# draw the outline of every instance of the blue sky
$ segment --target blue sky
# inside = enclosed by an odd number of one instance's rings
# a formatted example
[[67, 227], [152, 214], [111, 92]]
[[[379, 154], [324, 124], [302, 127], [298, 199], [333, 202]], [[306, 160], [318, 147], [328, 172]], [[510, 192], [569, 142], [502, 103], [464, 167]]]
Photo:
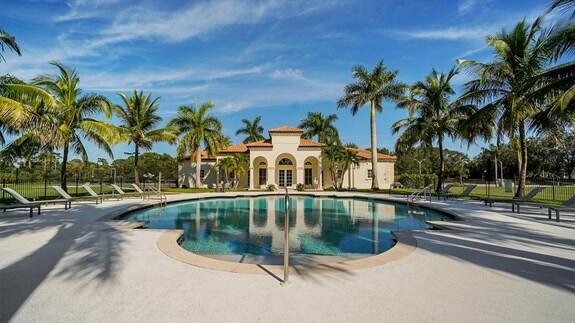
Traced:
[[[340, 117], [336, 124], [344, 142], [354, 142], [363, 147], [369, 147], [369, 114], [366, 108], [353, 118], [348, 110], [336, 110], [336, 103], [346, 83], [352, 82], [350, 69], [359, 63], [370, 67], [382, 58], [390, 69], [400, 70], [399, 79], [409, 84], [424, 77], [434, 68], [448, 71], [459, 57], [488, 61], [492, 54], [485, 44], [485, 36], [511, 26], [525, 17], [530, 19], [544, 12], [548, 4], [548, 0], [382, 0], [378, 1], [324, 0], [199, 1], [49, 0], [1, 0], [0, 26], [16, 36], [23, 52], [22, 58], [6, 53], [7, 63], [0, 63], [0, 73], [10, 73], [27, 81], [40, 73], [55, 73], [47, 62], [57, 60], [77, 69], [81, 78], [81, 86], [85, 91], [102, 93], [117, 103], [117, 93], [139, 89], [160, 97], [162, 117], [172, 118], [180, 105], [212, 100], [216, 106], [215, 112], [223, 123], [225, 133], [238, 143], [242, 139], [234, 136], [242, 118], [262, 117], [265, 128], [283, 125], [297, 125], [308, 111], [320, 111], [326, 114], [335, 113]], [[391, 123], [406, 116], [406, 112], [386, 102], [383, 113], [377, 116], [379, 146], [392, 149], [396, 139], [390, 132]], [[474, 154], [480, 150], [477, 146], [468, 147], [457, 142], [447, 147]], [[157, 144], [153, 151], [175, 153], [175, 146]], [[115, 156], [124, 158], [123, 152], [133, 150], [128, 145], [114, 147]], [[106, 156], [90, 145], [90, 159]], [[456, 88], [465, 81], [465, 74], [455, 80]]]

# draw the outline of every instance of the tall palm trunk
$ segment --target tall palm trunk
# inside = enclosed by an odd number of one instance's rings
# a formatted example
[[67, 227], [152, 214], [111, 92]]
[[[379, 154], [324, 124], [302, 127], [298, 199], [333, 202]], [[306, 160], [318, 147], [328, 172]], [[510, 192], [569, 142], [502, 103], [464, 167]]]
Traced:
[[371, 101], [370, 119], [371, 141], [371, 146], [372, 152], [371, 150], [372, 170], [372, 190], [378, 190], [379, 188], [378, 182], [377, 161], [377, 141], [376, 122], [375, 118], [376, 118], [375, 102]]
[[520, 171], [519, 176], [519, 180], [517, 190], [515, 197], [523, 197], [525, 193], [525, 189], [527, 169], [527, 149], [525, 127], [523, 122], [519, 127], [519, 145], [520, 153], [519, 151], [520, 159], [519, 163], [520, 165], [519, 169]]
[[134, 180], [136, 184], [136, 185], [140, 185], [139, 176], [139, 148], [137, 144], [135, 145], [134, 158]]
[[437, 192], [439, 193], [442, 189], [443, 185], [443, 181], [445, 169], [444, 153], [443, 148], [443, 139], [441, 136], [438, 138], [438, 142], [439, 154], [440, 164], [438, 180], [436, 191]]
[[69, 149], [69, 143], [66, 143], [64, 146], [62, 162], [60, 176], [60, 183], [62, 188], [66, 191], [67, 191], [67, 164]]
[[200, 188], [201, 186], [201, 177], [200, 179], [201, 171], [201, 149], [198, 147], [196, 150], [196, 171], [195, 186], [196, 188]]

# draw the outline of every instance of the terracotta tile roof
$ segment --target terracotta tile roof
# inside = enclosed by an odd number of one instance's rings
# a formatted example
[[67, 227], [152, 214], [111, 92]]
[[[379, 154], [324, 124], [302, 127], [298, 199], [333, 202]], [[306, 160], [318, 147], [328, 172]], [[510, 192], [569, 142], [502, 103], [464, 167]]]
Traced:
[[309, 139], [301, 138], [300, 141], [300, 147], [321, 147], [325, 146], [325, 144], [310, 140]]
[[[214, 160], [217, 158], [214, 156], [208, 155], [207, 151], [202, 151], [201, 154], [201, 159], [204, 160]], [[194, 162], [196, 157], [195, 155], [188, 154], [190, 155], [186, 155], [180, 160], [192, 160], [193, 158]]]
[[246, 144], [240, 143], [242, 144], [231, 145], [219, 151], [218, 153], [240, 153], [247, 152], [248, 149]]
[[[347, 148], [354, 151], [355, 151], [360, 159], [372, 160], [371, 159], [371, 152], [367, 150], [352, 148]], [[395, 161], [397, 158], [394, 156], [378, 153], [378, 161]]]
[[302, 129], [293, 127], [285, 126], [280, 126], [282, 127], [271, 128], [270, 127], [269, 132], [275, 132], [292, 133], [302, 133], [305, 131]]
[[271, 142], [271, 140], [267, 139], [265, 140], [261, 140], [259, 141], [246, 144], [247, 147], [271, 147], [273, 146]]

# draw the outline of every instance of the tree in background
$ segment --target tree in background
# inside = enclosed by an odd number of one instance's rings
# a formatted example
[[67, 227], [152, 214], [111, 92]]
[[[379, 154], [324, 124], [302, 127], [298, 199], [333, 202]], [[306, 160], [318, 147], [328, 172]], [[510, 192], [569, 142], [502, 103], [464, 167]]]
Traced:
[[359, 165], [359, 158], [356, 153], [356, 152], [343, 146], [339, 144], [330, 144], [323, 149], [322, 153], [322, 157], [329, 162], [330, 175], [333, 181], [334, 188], [337, 190], [341, 190], [343, 183], [343, 179], [346, 173], [352, 165]]
[[209, 114], [210, 110], [214, 107], [213, 103], [208, 101], [198, 106], [181, 106], [178, 111], [178, 115], [168, 123], [168, 126], [177, 128], [181, 138], [178, 145], [177, 152], [178, 158], [183, 158], [189, 152], [195, 156], [196, 173], [195, 180], [195, 184], [196, 188], [201, 187], [201, 180], [200, 176], [202, 144], [208, 154], [215, 155], [222, 147], [222, 136], [221, 132], [222, 128], [221, 122], [216, 117]]
[[119, 130], [121, 135], [125, 141], [134, 145], [134, 165], [133, 170], [134, 180], [137, 185], [140, 185], [139, 174], [139, 165], [140, 149], [147, 150], [151, 150], [154, 143], [163, 142], [173, 143], [177, 140], [177, 135], [174, 127], [157, 128], [162, 119], [157, 112], [159, 108], [158, 98], [152, 99], [150, 95], [146, 95], [142, 92], [133, 91], [131, 95], [127, 96], [122, 93], [118, 94], [122, 100], [124, 106], [114, 105], [114, 113], [120, 119]]
[[338, 131], [334, 124], [337, 119], [337, 115], [333, 114], [325, 116], [320, 112], [308, 112], [306, 118], [302, 120], [298, 127], [304, 129], [304, 133], [303, 136], [308, 139], [312, 139], [312, 138], [317, 136], [318, 142], [326, 144], [340, 143]]
[[226, 184], [231, 184], [232, 187], [237, 188], [239, 185], [239, 180], [247, 171], [249, 165], [249, 161], [243, 155], [239, 154], [235, 154], [234, 156], [223, 158], [217, 161], [216, 169], [223, 172], [225, 181], [224, 188], [226, 187]]
[[244, 126], [236, 131], [236, 135], [244, 135], [246, 136], [242, 143], [247, 143], [259, 141], [264, 139], [263, 133], [265, 129], [260, 125], [261, 119], [260, 115], [252, 121], [245, 119], [240, 120]]
[[15, 37], [6, 32], [5, 30], [0, 27], [0, 62], [5, 61], [3, 54], [5, 52], [5, 48], [7, 48], [11, 50], [17, 54], [19, 56], [21, 56], [21, 52], [19, 47], [16, 41]]
[[381, 112], [383, 108], [383, 101], [388, 100], [394, 102], [399, 102], [403, 97], [407, 86], [396, 80], [399, 71], [388, 71], [381, 60], [370, 73], [364, 66], [357, 66], [352, 69], [352, 77], [357, 81], [347, 85], [344, 90], [344, 94], [338, 102], [338, 108], [343, 108], [351, 106], [352, 115], [356, 115], [359, 110], [368, 103], [370, 104], [370, 125], [372, 154], [371, 158], [373, 175], [372, 180], [372, 189], [375, 190], [379, 189], [377, 166], [377, 145], [376, 112]]
[[[111, 146], [119, 141], [117, 128], [109, 123], [92, 118], [103, 113], [109, 120], [111, 116], [112, 106], [108, 99], [104, 96], [93, 94], [83, 94], [78, 86], [80, 79], [77, 72], [57, 62], [50, 63], [59, 70], [59, 75], [42, 75], [35, 78], [32, 84], [7, 85], [9, 102], [3, 100], [6, 105], [24, 111], [24, 114], [36, 116], [40, 110], [43, 116], [35, 119], [44, 121], [42, 124], [34, 121], [24, 125], [23, 129], [26, 133], [21, 137], [20, 141], [16, 140], [13, 144], [24, 144], [24, 141], [34, 141], [39, 144], [41, 140], [48, 141], [41, 144], [51, 152], [57, 148], [63, 149], [60, 176], [60, 181], [63, 189], [67, 190], [67, 174], [66, 170], [70, 149], [85, 161], [89, 160], [83, 141], [88, 140], [104, 151], [111, 157], [113, 156]], [[37, 110], [24, 109], [24, 106], [32, 108]], [[48, 127], [40, 126], [44, 124]]]
[[474, 125], [495, 125], [493, 132], [507, 137], [518, 142], [519, 181], [517, 187], [516, 198], [524, 195], [528, 164], [527, 133], [532, 128], [546, 128], [554, 126], [545, 113], [546, 103], [555, 100], [569, 86], [575, 81], [575, 61], [555, 66], [551, 66], [558, 58], [557, 51], [558, 37], [563, 32], [561, 28], [548, 30], [543, 28], [543, 19], [538, 17], [531, 25], [525, 21], [518, 22], [511, 31], [504, 30], [497, 34], [488, 37], [487, 43], [494, 51], [494, 61], [487, 63], [463, 60], [459, 63], [474, 75], [475, 79], [465, 84], [462, 101], [483, 106], [468, 120], [466, 128], [473, 129]]
[[455, 67], [446, 74], [433, 70], [426, 80], [417, 82], [411, 87], [409, 96], [404, 99], [400, 106], [408, 109], [409, 114], [408, 118], [397, 121], [392, 126], [392, 132], [396, 134], [403, 130], [396, 144], [396, 152], [411, 148], [417, 145], [430, 148], [437, 142], [439, 152], [439, 161], [438, 182], [436, 188], [437, 193], [442, 190], [445, 172], [444, 141], [446, 137], [454, 140], [460, 137], [461, 123], [476, 111], [474, 105], [464, 104], [457, 100], [450, 102], [450, 98], [455, 92], [451, 85], [452, 78], [458, 73]]

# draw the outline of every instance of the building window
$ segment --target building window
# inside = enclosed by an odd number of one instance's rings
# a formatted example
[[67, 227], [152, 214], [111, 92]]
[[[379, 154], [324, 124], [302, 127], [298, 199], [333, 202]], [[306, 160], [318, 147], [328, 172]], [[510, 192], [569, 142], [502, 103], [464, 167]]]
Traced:
[[305, 180], [305, 185], [312, 185], [313, 181], [312, 174], [312, 169], [310, 168], [305, 168], [305, 172], [304, 176]]
[[373, 170], [372, 169], [368, 169], [368, 178], [373, 178]]
[[259, 180], [259, 185], [265, 185], [267, 182], [267, 169], [265, 168], [259, 168], [259, 172], [258, 176]]
[[286, 158], [282, 158], [279, 162], [279, 165], [293, 165], [292, 161], [290, 159]]

